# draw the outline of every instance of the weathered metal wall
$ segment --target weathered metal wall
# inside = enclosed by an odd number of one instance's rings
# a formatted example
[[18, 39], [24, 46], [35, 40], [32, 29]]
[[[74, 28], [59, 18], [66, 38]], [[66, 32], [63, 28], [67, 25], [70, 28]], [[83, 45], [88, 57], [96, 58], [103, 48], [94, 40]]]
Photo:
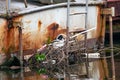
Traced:
[[[55, 39], [56, 36], [61, 33], [65, 34], [66, 30], [67, 12], [66, 7], [58, 7], [51, 9], [47, 9], [40, 11], [38, 11], [31, 13], [20, 16], [14, 17], [11, 21], [7, 21], [3, 19], [1, 19], [1, 23], [2, 25], [0, 27], [1, 28], [0, 33], [1, 33], [0, 35], [3, 36], [4, 37], [4, 43], [1, 41], [1, 43], [4, 46], [0, 49], [2, 50], [3, 49], [11, 51], [12, 50], [18, 50], [19, 46], [19, 42], [18, 35], [19, 35], [18, 30], [18, 26], [22, 27], [23, 33], [23, 48], [24, 50], [29, 49], [35, 49], [40, 48], [43, 44], [47, 43], [48, 38], [53, 39], [51, 40]], [[99, 25], [101, 21], [100, 18], [100, 7], [98, 6], [90, 6], [88, 9], [88, 29], [90, 29], [94, 27], [96, 27], [96, 30], [91, 30], [93, 31], [88, 32], [88, 38], [92, 38], [99, 37], [100, 33], [100, 30], [101, 26]], [[80, 14], [82, 15], [75, 15], [70, 16], [70, 31], [75, 29], [79, 29], [84, 30], [85, 28], [85, 14]], [[85, 7], [83, 6], [72, 6], [70, 12], [70, 13], [81, 12], [85, 12]], [[12, 23], [14, 24], [9, 26], [12, 27], [8, 29], [6, 25], [8, 24], [6, 23], [11, 23], [12, 20]], [[1, 39], [0, 40], [2, 40], [3, 39], [1, 36]]]
[[[5, 53], [11, 53], [15, 51], [18, 51], [19, 47], [19, 34], [18, 27], [22, 27], [23, 32], [22, 35], [23, 46], [23, 50], [33, 49], [37, 49], [41, 47], [44, 44], [48, 42], [46, 41], [50, 38], [52, 40], [59, 34], [63, 33], [64, 35], [66, 32], [66, 27], [67, 15], [67, 11], [66, 6], [59, 6], [53, 7], [52, 5], [50, 9], [48, 5], [47, 7], [40, 10], [38, 8], [35, 12], [33, 8], [32, 10], [34, 11], [27, 10], [29, 11], [21, 12], [20, 12], [18, 16], [11, 18], [11, 20], [8, 20], [0, 18], [0, 52]], [[89, 6], [88, 11], [88, 29], [95, 28], [97, 29], [88, 32], [88, 38], [97, 38], [99, 39], [104, 37], [104, 26], [102, 25], [103, 23], [103, 19], [101, 16], [101, 7], [93, 4], [94, 5]], [[70, 31], [77, 29], [84, 30], [85, 28], [85, 14], [80, 14], [82, 15], [71, 15], [70, 18]], [[74, 4], [76, 5], [72, 6], [71, 5], [70, 13], [74, 13], [85, 12], [85, 5], [84, 7], [82, 3], [82, 6]], [[99, 71], [97, 71], [95, 74], [99, 75]], [[100, 73], [100, 77], [102, 74], [103, 73]], [[81, 37], [80, 39], [82, 39]], [[98, 70], [98, 68], [96, 69]]]

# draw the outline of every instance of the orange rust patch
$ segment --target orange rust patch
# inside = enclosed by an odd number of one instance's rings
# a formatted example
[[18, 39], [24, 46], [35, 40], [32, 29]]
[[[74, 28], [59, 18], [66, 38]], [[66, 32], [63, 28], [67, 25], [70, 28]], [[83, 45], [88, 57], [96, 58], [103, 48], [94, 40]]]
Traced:
[[42, 22], [39, 20], [38, 23], [38, 31], [40, 31]]
[[31, 33], [29, 31], [28, 33], [24, 33], [23, 36], [23, 49], [31, 48], [30, 47], [30, 39]]
[[6, 27], [6, 31], [4, 36], [6, 37], [4, 39], [5, 43], [4, 47], [5, 49], [5, 53], [9, 54], [8, 55], [9, 57], [10, 54], [9, 53], [13, 52], [15, 49], [15, 41], [14, 32], [15, 34], [14, 28], [7, 29]]
[[53, 30], [54, 31], [58, 29], [59, 25], [60, 24], [54, 23], [50, 24], [47, 28], [49, 30]]
[[105, 35], [105, 21], [106, 21], [104, 17], [106, 15], [101, 15], [101, 8], [97, 7], [98, 9], [97, 23], [97, 27], [96, 34], [97, 42], [99, 43], [103, 43], [103, 39]]
[[0, 19], [0, 53], [4, 53], [4, 50], [6, 50], [5, 43], [5, 35], [6, 31], [7, 21], [3, 19]]
[[58, 25], [60, 24], [54, 23], [50, 24], [47, 28], [47, 37], [50, 37], [51, 40], [54, 40], [58, 34], [64, 33], [63, 34], [66, 32], [66, 29], [61, 29], [63, 28]]

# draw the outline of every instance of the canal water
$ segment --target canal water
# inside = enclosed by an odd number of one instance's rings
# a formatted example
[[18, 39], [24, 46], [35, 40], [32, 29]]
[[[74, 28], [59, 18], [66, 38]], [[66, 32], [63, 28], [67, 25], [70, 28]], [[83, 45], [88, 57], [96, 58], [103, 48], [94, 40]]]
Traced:
[[[23, 70], [10, 70], [8, 71], [0, 71], [0, 80], [59, 80], [56, 78], [50, 77], [50, 76], [46, 74], [41, 72], [41, 74], [39, 70], [35, 72], [36, 71], [29, 71], [25, 72], [25, 70], [21, 71]], [[27, 70], [29, 70], [28, 68]]]
[[[31, 69], [28, 67], [26, 67], [23, 69], [9, 70], [11, 69], [7, 70], [1, 70], [0, 73], [0, 80], [75, 80], [79, 79], [78, 80], [81, 78], [78, 77], [82, 76], [83, 78], [87, 75], [82, 74], [84, 75], [78, 75], [80, 76], [76, 75], [80, 73], [77, 73], [82, 71], [81, 68], [78, 67], [81, 65], [71, 65], [73, 66], [69, 67], [69, 70], [70, 72], [67, 71], [66, 73], [66, 69], [62, 69], [55, 67], [57, 68], [50, 69], [42, 68], [36, 69], [38, 68]], [[80, 79], [82, 80], [84, 80], [84, 79]]]
[[4, 69], [0, 70], [0, 80], [97, 80], [99, 78], [99, 74], [97, 73], [98, 71], [98, 63], [96, 60], [93, 64], [93, 62], [88, 63], [91, 64], [88, 66], [92, 69], [90, 69], [90, 74], [93, 74], [89, 76], [91, 77], [88, 79], [86, 74], [85, 65], [84, 63], [77, 64], [66, 66], [61, 66], [63, 65], [57, 66], [53, 66], [48, 68], [48, 66], [46, 67], [35, 68], [33, 67], [34, 68], [28, 67], [26, 67], [22, 69]]

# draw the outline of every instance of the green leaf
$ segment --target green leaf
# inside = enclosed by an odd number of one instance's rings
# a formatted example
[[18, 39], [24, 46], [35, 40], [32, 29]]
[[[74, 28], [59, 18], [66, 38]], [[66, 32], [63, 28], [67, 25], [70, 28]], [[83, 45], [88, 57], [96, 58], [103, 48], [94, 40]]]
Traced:
[[45, 54], [37, 54], [35, 57], [37, 61], [41, 61], [45, 60]]

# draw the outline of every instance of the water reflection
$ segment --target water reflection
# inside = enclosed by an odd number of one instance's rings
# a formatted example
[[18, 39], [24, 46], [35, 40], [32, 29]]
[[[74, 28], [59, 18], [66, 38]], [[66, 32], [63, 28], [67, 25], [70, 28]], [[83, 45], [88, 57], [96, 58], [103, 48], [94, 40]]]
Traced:
[[22, 69], [10, 70], [1, 70], [0, 73], [0, 80], [76, 80], [75, 77], [77, 77], [77, 74], [80, 74], [82, 67], [80, 68], [78, 64], [76, 66], [76, 64], [68, 67], [60, 68], [61, 67], [48, 68], [44, 67], [38, 68], [31, 67], [33, 68], [29, 67], [26, 67]]
[[0, 80], [57, 80], [57, 78], [53, 78], [52, 76], [50, 77], [51, 76], [47, 74], [45, 69], [44, 68], [36, 69], [35, 68], [32, 72], [28, 67], [23, 69], [18, 71], [19, 70], [9, 70], [5, 71], [7, 70], [1, 71], [0, 72]]

